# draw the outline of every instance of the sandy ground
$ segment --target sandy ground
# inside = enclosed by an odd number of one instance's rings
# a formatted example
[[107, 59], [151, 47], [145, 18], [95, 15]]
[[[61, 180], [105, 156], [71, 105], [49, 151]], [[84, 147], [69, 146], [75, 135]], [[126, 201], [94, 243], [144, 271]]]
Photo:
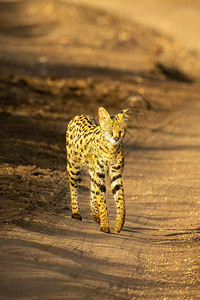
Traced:
[[198, 0], [170, 0], [166, 1], [152, 0], [139, 0], [141, 1], [133, 0], [124, 0], [122, 5], [122, 0], [112, 0], [108, 1], [104, 0], [100, 1], [86, 0], [72, 0], [73, 3], [77, 3], [86, 4], [90, 5], [94, 7], [100, 8], [108, 12], [117, 14], [118, 16], [132, 21], [136, 21], [146, 26], [151, 27], [171, 37], [182, 44], [185, 47], [192, 50], [196, 49], [200, 50], [199, 27], [200, 3]]
[[[199, 45], [194, 43], [197, 35], [195, 28], [197, 21], [196, 14], [199, 8], [198, 1], [165, 1], [168, 5], [158, 5], [158, 1], [147, 1], [155, 9], [147, 11], [144, 0], [136, 7], [137, 17], [130, 13], [135, 1], [112, 1], [102, 1], [95, 5], [88, 0], [60, 1], [0, 1], [0, 96], [1, 168], [0, 207], [1, 211], [0, 252], [0, 299], [198, 299], [200, 295], [199, 281], [200, 205], [200, 97], [200, 63]], [[65, 131], [70, 119], [78, 113], [87, 113], [97, 118], [97, 108], [104, 105], [112, 115], [128, 105], [131, 109], [128, 132], [124, 143], [126, 162], [123, 179], [125, 188], [127, 216], [123, 231], [119, 235], [113, 234], [116, 214], [115, 204], [107, 181], [107, 202], [111, 225], [111, 234], [100, 233], [98, 225], [93, 223], [89, 203], [89, 179], [85, 175], [81, 184], [80, 204], [83, 218], [82, 222], [72, 219], [71, 212], [68, 180], [66, 174]], [[166, 14], [172, 16], [166, 33], [159, 24]], [[146, 100], [137, 106], [127, 98], [139, 94]], [[193, 33], [184, 30], [186, 15], [189, 20]], [[171, 15], [170, 11], [180, 11], [176, 31], [172, 26], [177, 19], [175, 14]], [[177, 38], [180, 31], [182, 38]]]

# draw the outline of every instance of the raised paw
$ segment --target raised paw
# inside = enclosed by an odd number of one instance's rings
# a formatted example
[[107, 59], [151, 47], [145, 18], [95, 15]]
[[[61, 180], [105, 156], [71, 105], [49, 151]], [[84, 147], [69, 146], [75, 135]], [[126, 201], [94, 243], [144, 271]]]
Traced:
[[76, 219], [81, 221], [82, 219], [81, 215], [79, 214], [81, 213], [73, 213], [72, 216], [73, 219]]
[[124, 225], [125, 221], [125, 212], [123, 212], [123, 213], [118, 216], [117, 216], [115, 228], [115, 233], [119, 234], [121, 231]]
[[120, 224], [116, 224], [115, 229], [115, 233], [118, 234], [120, 233], [123, 227], [124, 223], [124, 222]]

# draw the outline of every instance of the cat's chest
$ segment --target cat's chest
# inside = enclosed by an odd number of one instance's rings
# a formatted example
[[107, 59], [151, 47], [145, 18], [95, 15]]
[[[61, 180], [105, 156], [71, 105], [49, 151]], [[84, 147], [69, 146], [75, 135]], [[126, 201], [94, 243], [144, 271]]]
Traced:
[[88, 167], [90, 165], [93, 169], [96, 165], [97, 169], [98, 167], [106, 169], [117, 161], [117, 157], [119, 153], [119, 151], [115, 151], [115, 148], [114, 150], [109, 148], [107, 145], [98, 140], [99, 141], [94, 141], [89, 145], [87, 154], [82, 158], [86, 159], [86, 166], [88, 163]]

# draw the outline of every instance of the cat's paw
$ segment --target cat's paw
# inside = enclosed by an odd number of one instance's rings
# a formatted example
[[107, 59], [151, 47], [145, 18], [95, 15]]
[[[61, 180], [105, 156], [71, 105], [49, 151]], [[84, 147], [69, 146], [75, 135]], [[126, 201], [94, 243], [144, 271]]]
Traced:
[[101, 227], [100, 230], [101, 231], [105, 233], [110, 233], [110, 231], [109, 227]]
[[81, 221], [82, 219], [81, 215], [79, 214], [81, 213], [73, 213], [72, 216], [73, 219], [76, 219]]
[[93, 217], [94, 222], [98, 224], [100, 224], [100, 217], [99, 216], [94, 214]]

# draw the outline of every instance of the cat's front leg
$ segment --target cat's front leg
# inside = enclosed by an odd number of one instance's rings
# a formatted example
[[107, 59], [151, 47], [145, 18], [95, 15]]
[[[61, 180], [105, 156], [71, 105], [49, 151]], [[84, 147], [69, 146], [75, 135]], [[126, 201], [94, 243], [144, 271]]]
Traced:
[[116, 202], [117, 210], [117, 215], [115, 228], [115, 232], [118, 233], [122, 230], [125, 220], [125, 216], [126, 212], [125, 207], [124, 193], [122, 179], [122, 168], [121, 170], [118, 166], [114, 166], [110, 168], [109, 172], [111, 187], [114, 198]]
[[91, 178], [92, 182], [92, 183], [94, 186], [96, 194], [96, 203], [98, 206], [99, 215], [100, 221], [101, 231], [106, 233], [110, 233], [109, 223], [107, 210], [106, 203], [106, 198], [105, 194], [106, 190], [105, 183], [105, 173], [102, 171], [104, 170], [100, 170], [96, 172], [95, 172]]

